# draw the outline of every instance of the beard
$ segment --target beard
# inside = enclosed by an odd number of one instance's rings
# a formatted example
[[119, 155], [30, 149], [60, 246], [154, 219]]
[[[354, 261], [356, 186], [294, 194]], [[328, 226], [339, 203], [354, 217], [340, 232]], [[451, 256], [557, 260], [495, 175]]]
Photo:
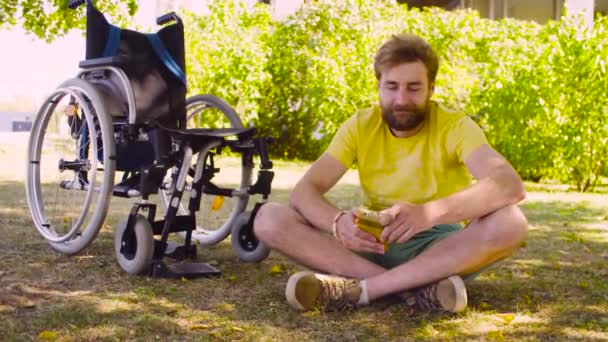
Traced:
[[429, 107], [429, 99], [427, 99], [424, 104], [420, 105], [391, 106], [387, 107], [381, 105], [382, 114], [383, 118], [390, 128], [399, 131], [405, 131], [414, 129], [424, 121], [428, 115]]

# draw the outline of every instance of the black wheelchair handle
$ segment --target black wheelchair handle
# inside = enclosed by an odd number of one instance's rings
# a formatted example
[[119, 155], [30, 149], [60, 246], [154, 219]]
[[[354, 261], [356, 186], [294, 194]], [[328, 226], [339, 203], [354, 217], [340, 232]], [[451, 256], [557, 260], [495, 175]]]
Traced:
[[81, 5], [87, 2], [85, 1], [87, 0], [69, 0], [68, 3], [68, 7], [71, 9], [75, 9]]
[[177, 21], [175, 22], [181, 23], [181, 19], [177, 16], [175, 12], [171, 12], [158, 17], [156, 21], [157, 25], [162, 25], [168, 23], [172, 21]]

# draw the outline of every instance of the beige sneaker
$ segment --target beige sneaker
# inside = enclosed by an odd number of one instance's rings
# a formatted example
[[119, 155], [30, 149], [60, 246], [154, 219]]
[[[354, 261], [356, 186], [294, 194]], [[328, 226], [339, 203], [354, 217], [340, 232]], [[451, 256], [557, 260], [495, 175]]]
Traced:
[[337, 311], [354, 308], [359, 300], [361, 293], [361, 289], [359, 280], [313, 273], [304, 271], [293, 274], [288, 280], [286, 288], [286, 298], [288, 303], [295, 309], [304, 311], [305, 310], [319, 309], [327, 311]]
[[466, 288], [464, 282], [460, 276], [454, 275], [440, 281], [414, 290], [404, 295], [408, 305], [417, 307], [418, 309], [428, 311], [438, 311], [461, 312], [466, 308], [467, 302], [467, 297]]

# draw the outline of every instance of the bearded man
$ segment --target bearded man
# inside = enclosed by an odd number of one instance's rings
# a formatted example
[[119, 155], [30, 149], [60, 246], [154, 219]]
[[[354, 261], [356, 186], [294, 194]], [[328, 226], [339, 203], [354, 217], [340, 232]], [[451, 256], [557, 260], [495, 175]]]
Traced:
[[[503, 157], [489, 146], [483, 132], [475, 122], [462, 113], [447, 110], [432, 100], [439, 63], [436, 54], [427, 42], [414, 34], [395, 35], [382, 45], [375, 56], [374, 70], [378, 81], [379, 105], [358, 111], [341, 126], [326, 151], [307, 171], [294, 188], [288, 205], [268, 203], [260, 209], [254, 223], [255, 235], [272, 248], [313, 270], [293, 274], [286, 284], [286, 300], [294, 308], [300, 310], [338, 310], [365, 305], [386, 295], [399, 295], [408, 304], [423, 310], [463, 311], [467, 303], [466, 283], [472, 280], [481, 270], [513, 253], [527, 235], [527, 220], [516, 204], [526, 196], [520, 176]], [[364, 196], [364, 206], [381, 214], [382, 233], [377, 237], [357, 227], [357, 210], [341, 211], [323, 197], [353, 164], [357, 167]]]

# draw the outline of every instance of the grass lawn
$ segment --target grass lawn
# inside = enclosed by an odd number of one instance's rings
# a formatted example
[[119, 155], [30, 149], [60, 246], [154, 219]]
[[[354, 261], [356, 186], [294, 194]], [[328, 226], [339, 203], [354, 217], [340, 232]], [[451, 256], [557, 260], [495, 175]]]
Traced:
[[[583, 194], [530, 184], [528, 198], [521, 205], [530, 222], [530, 233], [527, 242], [513, 257], [502, 262], [481, 275], [468, 287], [469, 305], [464, 313], [456, 315], [412, 312], [404, 305], [385, 300], [353, 312], [343, 313], [297, 312], [290, 309], [284, 299], [284, 287], [289, 274], [302, 268], [275, 252], [261, 264], [243, 264], [236, 259], [228, 240], [212, 248], [199, 251], [199, 259], [210, 262], [224, 272], [220, 278], [187, 280], [163, 280], [127, 275], [116, 264], [113, 246], [113, 228], [128, 212], [130, 201], [113, 199], [110, 212], [100, 234], [92, 245], [79, 255], [69, 258], [53, 251], [33, 227], [26, 204], [23, 182], [4, 173], [0, 181], [0, 340], [55, 340], [59, 341], [170, 340], [338, 341], [431, 340], [608, 340], [608, 194]], [[276, 166], [277, 178], [273, 188], [272, 200], [285, 202], [291, 188], [306, 166], [302, 164], [280, 162]], [[329, 194], [330, 199], [343, 208], [358, 205], [360, 197], [356, 177], [351, 174]], [[5, 149], [0, 155], [4, 159], [10, 152]]]

